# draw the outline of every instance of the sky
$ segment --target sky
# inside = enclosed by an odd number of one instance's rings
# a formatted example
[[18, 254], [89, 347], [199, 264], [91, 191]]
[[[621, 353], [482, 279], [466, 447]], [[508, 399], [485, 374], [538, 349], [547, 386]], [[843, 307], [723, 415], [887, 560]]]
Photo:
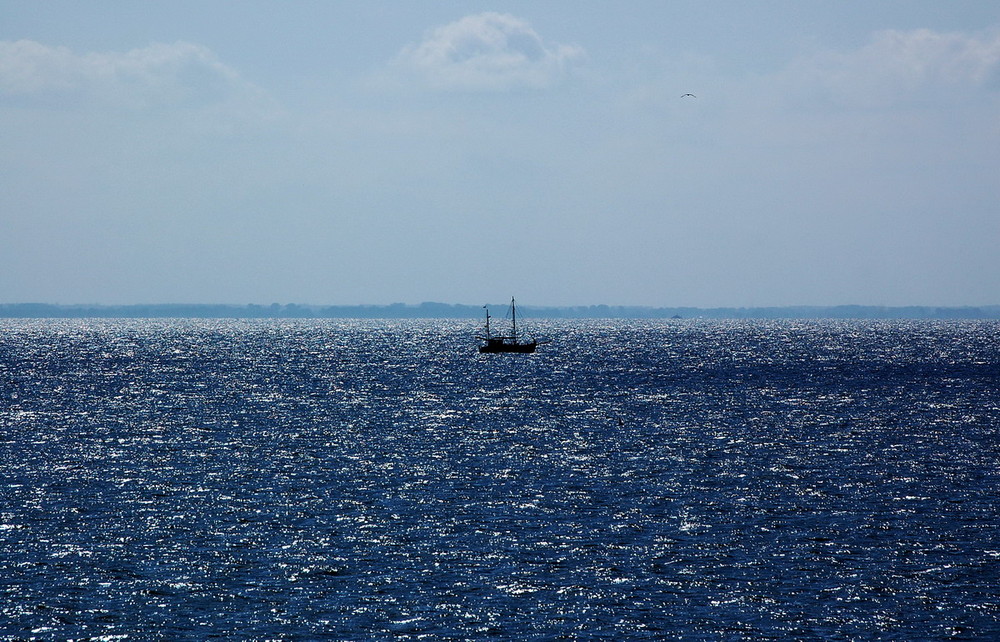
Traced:
[[121, 304], [170, 303], [288, 304], [486, 303], [517, 297], [522, 304], [738, 307], [798, 305], [1000, 305], [1000, 4], [996, 0], [582, 1], [195, 1], [145, 2], [0, 0], [0, 303]]

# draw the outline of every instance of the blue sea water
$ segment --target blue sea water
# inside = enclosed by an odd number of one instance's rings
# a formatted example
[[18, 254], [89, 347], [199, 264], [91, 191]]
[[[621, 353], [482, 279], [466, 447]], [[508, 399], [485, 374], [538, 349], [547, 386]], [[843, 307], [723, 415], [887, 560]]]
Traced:
[[374, 639], [980, 640], [1000, 638], [1000, 326], [997, 322], [647, 321], [535, 322], [535, 330], [553, 339], [532, 355], [480, 355], [465, 321], [228, 321], [4, 320], [0, 333], [0, 640], [149, 639], [367, 640]]

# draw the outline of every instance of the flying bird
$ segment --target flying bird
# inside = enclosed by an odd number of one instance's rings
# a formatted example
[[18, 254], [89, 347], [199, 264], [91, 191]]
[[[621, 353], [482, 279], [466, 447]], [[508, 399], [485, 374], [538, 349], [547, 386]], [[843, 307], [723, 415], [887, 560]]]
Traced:
[[682, 98], [687, 97], [689, 97], [696, 98], [696, 96], [694, 94], [690, 93], [686, 93], [681, 96]]

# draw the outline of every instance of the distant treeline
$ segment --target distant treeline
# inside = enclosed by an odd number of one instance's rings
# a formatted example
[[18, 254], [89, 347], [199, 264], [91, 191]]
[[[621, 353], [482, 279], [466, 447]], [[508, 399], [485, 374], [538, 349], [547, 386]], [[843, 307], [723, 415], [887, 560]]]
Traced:
[[[330, 318], [478, 318], [484, 315], [483, 306], [426, 302], [416, 305], [409, 304], [330, 306], [290, 304], [257, 305], [187, 304], [115, 305], [63, 305], [34, 303], [0, 304], [0, 318]], [[653, 307], [593, 305], [565, 307], [543, 307], [519, 306], [518, 311], [525, 317], [561, 319], [606, 318], [639, 319], [700, 318], [723, 319], [802, 319], [819, 318], [842, 319], [1000, 319], [1000, 305], [973, 307], [934, 307], [918, 306], [896, 307], [851, 305], [839, 306], [800, 306], [735, 308]], [[495, 312], [506, 309], [506, 304], [491, 305]]]

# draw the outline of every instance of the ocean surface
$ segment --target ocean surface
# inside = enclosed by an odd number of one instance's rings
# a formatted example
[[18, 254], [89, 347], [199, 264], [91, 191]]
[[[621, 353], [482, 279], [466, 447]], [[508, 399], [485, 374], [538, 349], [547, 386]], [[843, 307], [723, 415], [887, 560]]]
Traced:
[[1000, 640], [1000, 322], [861, 321], [534, 321], [531, 327], [552, 340], [532, 355], [479, 355], [469, 321], [386, 321], [0, 320], [0, 639], [509, 640]]

